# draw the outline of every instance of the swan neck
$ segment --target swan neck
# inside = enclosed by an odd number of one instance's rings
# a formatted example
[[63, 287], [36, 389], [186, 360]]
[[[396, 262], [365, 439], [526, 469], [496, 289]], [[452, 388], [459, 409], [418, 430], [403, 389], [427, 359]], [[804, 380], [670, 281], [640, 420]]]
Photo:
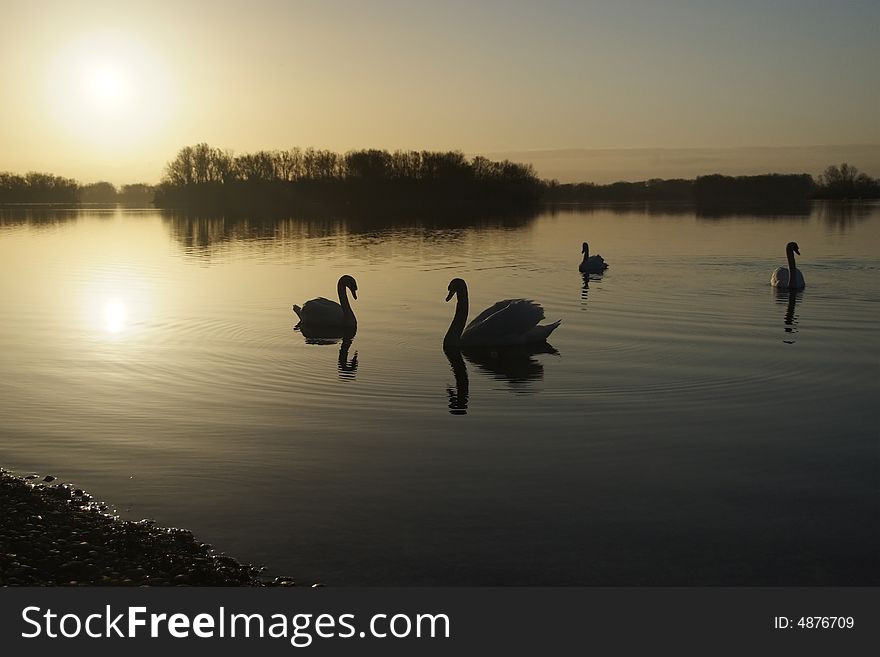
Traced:
[[796, 285], [796, 267], [795, 262], [794, 253], [792, 249], [787, 249], [787, 256], [789, 272], [789, 287], [794, 288]]
[[466, 288], [457, 290], [456, 297], [456, 310], [452, 321], [443, 342], [444, 346], [455, 345], [460, 343], [462, 333], [466, 323], [468, 312], [468, 293]]
[[343, 318], [346, 323], [354, 323], [356, 320], [348, 297], [347, 288], [341, 280], [337, 285], [337, 289], [340, 306], [342, 306]]

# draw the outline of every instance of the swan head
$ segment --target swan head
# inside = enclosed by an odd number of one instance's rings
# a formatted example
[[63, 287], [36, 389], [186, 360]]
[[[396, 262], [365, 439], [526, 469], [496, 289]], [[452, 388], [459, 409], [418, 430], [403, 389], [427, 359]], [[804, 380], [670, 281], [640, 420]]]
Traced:
[[588, 244], [587, 242], [583, 242], [582, 247], [582, 253], [586, 254], [587, 253], [589, 252]]
[[462, 292], [466, 292], [467, 290], [466, 284], [464, 280], [460, 278], [456, 278], [451, 280], [448, 286], [448, 294], [446, 298], [447, 303], [453, 296]]
[[355, 280], [352, 276], [348, 275], [343, 275], [338, 282], [338, 286], [347, 288], [351, 293], [354, 299], [357, 300], [357, 284]]
[[799, 255], [800, 255], [799, 247], [797, 243], [795, 242], [789, 242], [786, 247], [786, 251], [789, 252], [793, 252]]

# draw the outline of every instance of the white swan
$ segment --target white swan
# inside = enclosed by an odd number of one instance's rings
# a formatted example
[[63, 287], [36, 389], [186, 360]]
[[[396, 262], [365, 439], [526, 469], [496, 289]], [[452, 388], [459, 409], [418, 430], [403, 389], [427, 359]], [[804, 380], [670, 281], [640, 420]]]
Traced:
[[349, 301], [346, 290], [350, 290], [354, 299], [357, 299], [357, 285], [355, 279], [348, 275], [344, 275], [338, 279], [337, 288], [339, 303], [321, 297], [305, 302], [303, 306], [293, 305], [293, 311], [300, 317], [301, 324], [316, 327], [339, 327], [352, 328], [357, 326], [357, 322]]
[[444, 347], [457, 346], [497, 346], [525, 344], [545, 341], [550, 334], [561, 323], [561, 319], [549, 325], [537, 325], [544, 316], [543, 308], [533, 301], [522, 299], [511, 299], [500, 301], [483, 311], [465, 327], [468, 311], [468, 290], [465, 281], [456, 277], [448, 285], [447, 303], [454, 295], [458, 296], [455, 314], [443, 342]]
[[583, 273], [603, 273], [609, 266], [605, 261], [601, 255], [596, 255], [590, 256], [588, 244], [587, 242], [583, 242], [582, 249], [583, 259], [579, 266], [579, 271]]
[[[805, 282], [802, 272], [796, 268], [795, 264], [794, 253], [800, 254], [797, 242], [789, 242], [786, 246], [786, 254], [788, 262], [788, 268], [782, 267], [777, 268], [771, 275], [770, 284], [776, 288], [785, 289], [803, 289], [805, 286]], [[793, 277], [790, 272], [794, 272]]]

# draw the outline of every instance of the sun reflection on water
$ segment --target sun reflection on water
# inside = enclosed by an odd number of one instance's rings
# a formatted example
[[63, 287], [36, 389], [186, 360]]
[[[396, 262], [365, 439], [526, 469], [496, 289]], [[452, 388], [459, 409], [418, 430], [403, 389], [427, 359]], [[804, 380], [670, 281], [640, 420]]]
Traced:
[[154, 308], [154, 299], [148, 285], [134, 277], [128, 277], [116, 274], [109, 282], [105, 279], [93, 282], [87, 286], [83, 293], [80, 307], [82, 326], [89, 336], [89, 340], [96, 340], [101, 343], [140, 342]]
[[125, 303], [118, 298], [112, 298], [106, 301], [103, 311], [104, 328], [108, 333], [117, 334], [123, 331], [126, 327], [127, 309]]

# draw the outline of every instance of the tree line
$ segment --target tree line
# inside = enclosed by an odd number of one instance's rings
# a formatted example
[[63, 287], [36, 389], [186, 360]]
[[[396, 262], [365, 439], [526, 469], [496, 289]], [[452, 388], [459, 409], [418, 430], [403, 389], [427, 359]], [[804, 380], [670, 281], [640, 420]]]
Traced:
[[355, 150], [342, 154], [314, 148], [265, 151], [237, 155], [202, 143], [184, 147], [166, 166], [159, 186], [138, 183], [116, 187], [107, 181], [83, 185], [73, 179], [35, 171], [22, 175], [0, 172], [0, 203], [131, 203], [212, 211], [299, 210], [378, 208], [467, 208], [509, 210], [534, 206], [539, 200], [552, 203], [633, 201], [710, 204], [803, 202], [812, 199], [857, 199], [880, 198], [880, 182], [846, 163], [829, 166], [816, 180], [808, 174], [769, 174], [754, 176], [705, 175], [692, 179], [654, 179], [636, 182], [562, 184], [554, 180], [540, 180], [531, 165], [491, 160], [481, 156], [467, 158], [462, 152]]
[[243, 211], [269, 207], [288, 209], [312, 205], [333, 206], [369, 203], [374, 206], [520, 206], [537, 202], [543, 185], [531, 165], [492, 160], [479, 156], [469, 159], [460, 151], [390, 151], [374, 149], [354, 150], [342, 154], [327, 150], [293, 148], [288, 150], [259, 151], [237, 155], [203, 143], [182, 148], [166, 166], [163, 178], [156, 191], [155, 204], [160, 207], [191, 207]]
[[19, 175], [6, 172], [0, 172], [0, 203], [79, 203], [79, 185], [75, 180], [46, 173], [30, 172], [24, 175]]
[[828, 199], [847, 198], [880, 198], [880, 178], [875, 179], [860, 171], [854, 166], [844, 163], [839, 166], [834, 165], [827, 167], [816, 183], [814, 198]]
[[800, 202], [812, 199], [859, 199], [880, 198], [880, 179], [873, 179], [847, 163], [831, 165], [816, 180], [810, 174], [769, 174], [749, 176], [728, 176], [717, 174], [701, 176], [694, 179], [654, 179], [637, 182], [619, 182], [603, 185], [588, 183], [560, 184], [555, 181], [546, 182], [543, 200], [557, 202], [613, 202], [618, 201], [671, 202], [707, 204]]
[[118, 189], [108, 181], [82, 185], [73, 179], [46, 173], [32, 172], [22, 175], [5, 172], [0, 172], [0, 203], [13, 204], [32, 204], [131, 203], [152, 204], [155, 191], [154, 186], [141, 183], [123, 185]]

